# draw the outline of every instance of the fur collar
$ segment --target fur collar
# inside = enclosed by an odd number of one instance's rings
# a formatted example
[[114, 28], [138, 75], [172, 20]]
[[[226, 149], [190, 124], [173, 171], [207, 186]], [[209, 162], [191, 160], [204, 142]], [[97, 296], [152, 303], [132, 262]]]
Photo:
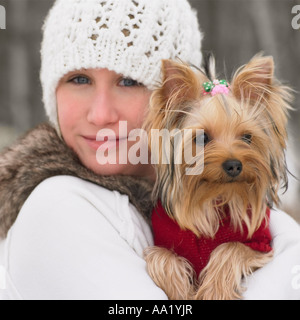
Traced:
[[99, 176], [83, 166], [73, 151], [60, 139], [55, 130], [50, 124], [41, 124], [27, 134], [13, 145], [0, 153], [0, 238], [6, 236], [8, 231], [17, 218], [18, 214], [24, 203], [34, 188], [47, 178], [60, 175], [68, 175], [77, 177], [94, 183], [111, 190], [115, 190], [123, 194], [128, 195], [130, 201], [145, 218], [149, 223], [151, 213], [153, 206], [151, 199], [153, 184], [147, 180], [139, 178], [127, 176]]

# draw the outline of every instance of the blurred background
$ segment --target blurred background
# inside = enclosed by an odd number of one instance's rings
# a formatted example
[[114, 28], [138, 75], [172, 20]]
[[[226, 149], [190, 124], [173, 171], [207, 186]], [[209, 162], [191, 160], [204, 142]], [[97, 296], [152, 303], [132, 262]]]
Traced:
[[[291, 21], [295, 16], [292, 12], [292, 8], [296, 5], [300, 5], [300, 0], [189, 0], [192, 6], [197, 10], [201, 28], [204, 34], [204, 41], [202, 47], [204, 52], [211, 52], [216, 56], [219, 73], [229, 79], [236, 68], [244, 64], [259, 52], [274, 56], [276, 67], [276, 74], [279, 79], [296, 90], [294, 105], [295, 111], [291, 114], [290, 125], [290, 143], [287, 156], [289, 169], [296, 176], [300, 177], [300, 172], [298, 165], [300, 138], [300, 30], [293, 29]], [[42, 34], [41, 29], [45, 16], [55, 0], [0, 0], [0, 4], [6, 8], [6, 30], [0, 30], [0, 150], [11, 143], [20, 135], [39, 123], [46, 120], [41, 100], [42, 96], [39, 79], [40, 59], [39, 51]], [[283, 198], [284, 209], [300, 221], [300, 211], [298, 204], [300, 197], [300, 186], [298, 181], [290, 176], [290, 185], [289, 190]]]

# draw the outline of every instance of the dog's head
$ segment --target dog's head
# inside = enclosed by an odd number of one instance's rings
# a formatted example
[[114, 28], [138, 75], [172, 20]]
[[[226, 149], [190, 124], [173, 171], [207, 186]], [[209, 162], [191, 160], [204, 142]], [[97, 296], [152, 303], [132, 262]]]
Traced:
[[[255, 56], [248, 64], [240, 68], [234, 76], [230, 85], [225, 81], [221, 83], [214, 81], [214, 62], [210, 62], [210, 72], [197, 70], [185, 64], [168, 60], [163, 61], [164, 81], [162, 87], [153, 93], [150, 108], [145, 125], [150, 137], [149, 141], [157, 172], [155, 195], [160, 199], [170, 215], [185, 229], [189, 229], [198, 234], [212, 236], [217, 232], [223, 206], [229, 206], [234, 226], [241, 227], [243, 222], [247, 225], [250, 235], [258, 228], [264, 217], [267, 203], [278, 203], [279, 199], [277, 194], [281, 184], [287, 185], [287, 178], [285, 160], [287, 113], [290, 108], [289, 103], [291, 99], [290, 90], [278, 82], [274, 76], [274, 65], [272, 57]], [[246, 212], [251, 207], [251, 216]]]

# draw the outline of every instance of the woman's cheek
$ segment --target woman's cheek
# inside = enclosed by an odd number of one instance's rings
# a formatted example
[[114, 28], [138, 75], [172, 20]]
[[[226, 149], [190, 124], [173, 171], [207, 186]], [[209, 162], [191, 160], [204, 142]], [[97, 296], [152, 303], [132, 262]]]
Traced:
[[74, 126], [78, 125], [78, 119], [82, 118], [80, 104], [81, 102], [77, 100], [79, 99], [74, 99], [74, 95], [69, 95], [67, 91], [66, 90], [64, 91], [62, 90], [57, 92], [57, 107], [59, 124], [62, 131], [66, 131]]
[[133, 127], [138, 128], [142, 127], [145, 116], [149, 107], [149, 102], [151, 94], [151, 92], [147, 90], [145, 94], [140, 95], [139, 99], [132, 100], [131, 102], [126, 105], [130, 106], [128, 114], [127, 112], [127, 117], [131, 119], [131, 120], [135, 125]]

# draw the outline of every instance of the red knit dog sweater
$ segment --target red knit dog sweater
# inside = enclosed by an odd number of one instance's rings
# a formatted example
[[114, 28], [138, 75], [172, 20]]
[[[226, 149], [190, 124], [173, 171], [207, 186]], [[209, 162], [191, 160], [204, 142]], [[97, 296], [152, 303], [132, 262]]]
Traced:
[[198, 238], [191, 230], [182, 230], [176, 222], [169, 217], [159, 201], [159, 204], [153, 209], [152, 220], [155, 245], [161, 247], [171, 250], [190, 261], [194, 268], [198, 276], [207, 264], [213, 250], [223, 243], [234, 242], [240, 242], [256, 251], [264, 252], [268, 252], [272, 251], [271, 244], [271, 236], [269, 228], [270, 209], [267, 209], [267, 213], [268, 219], [265, 219], [260, 227], [253, 235], [251, 239], [246, 238], [248, 234], [246, 226], [244, 226], [244, 232], [234, 230], [230, 222], [229, 212], [226, 212], [226, 218], [223, 219], [218, 231], [213, 239], [204, 237]]

